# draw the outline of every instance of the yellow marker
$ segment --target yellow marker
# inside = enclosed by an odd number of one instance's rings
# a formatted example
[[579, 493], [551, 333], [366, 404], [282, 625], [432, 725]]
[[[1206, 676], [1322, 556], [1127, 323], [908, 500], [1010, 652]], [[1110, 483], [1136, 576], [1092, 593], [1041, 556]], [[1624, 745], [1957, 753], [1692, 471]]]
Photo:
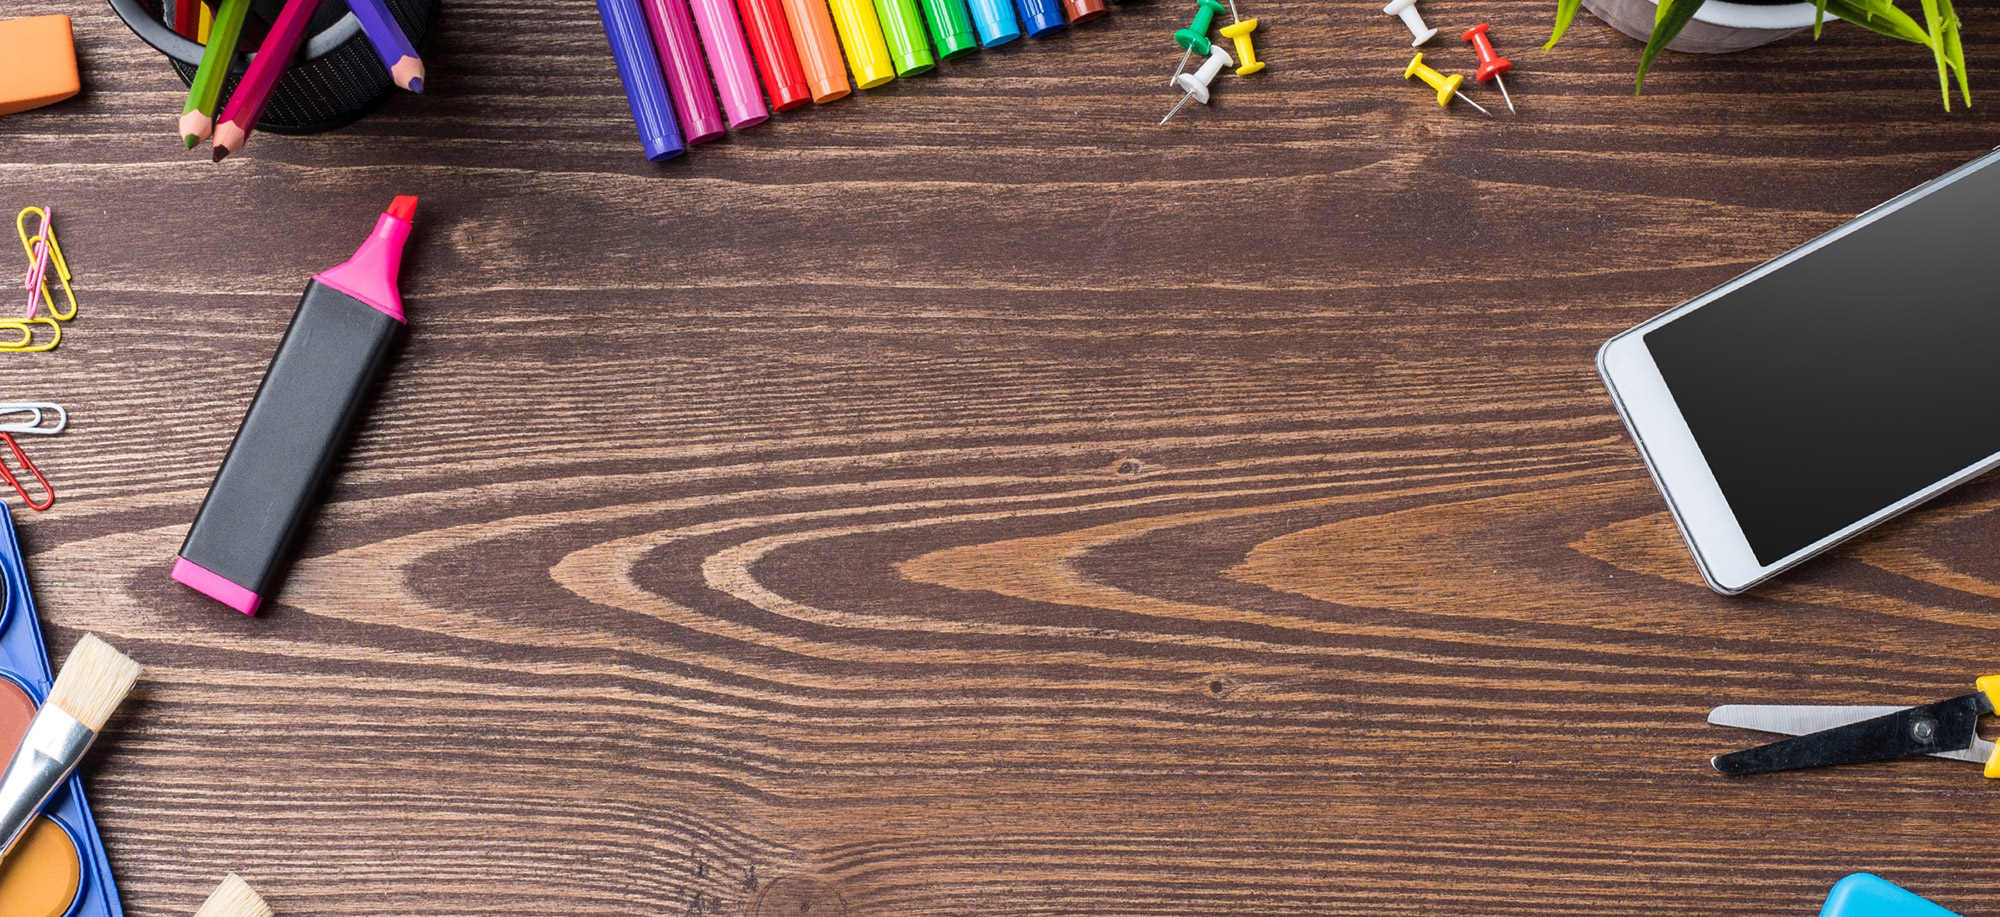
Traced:
[[895, 79], [895, 72], [872, 0], [830, 0], [835, 26], [858, 88], [866, 89], [878, 87]]
[[1257, 59], [1250, 35], [1258, 27], [1258, 20], [1254, 18], [1234, 23], [1220, 29], [1220, 35], [1233, 40], [1241, 65], [1234, 71], [1239, 75], [1246, 76], [1265, 69], [1265, 63]]
[[[46, 235], [50, 258], [49, 263], [54, 269], [69, 305], [69, 311], [65, 313], [58, 311], [48, 287], [45, 272], [40, 285], [41, 297], [51, 316], [65, 322], [76, 317], [77, 305], [71, 282], [71, 275], [52, 227], [49, 214], [40, 207], [31, 206], [17, 213], [17, 232], [30, 262], [37, 262], [36, 244]], [[27, 227], [27, 219], [32, 214], [40, 217], [40, 230], [31, 237]]]
[[1466, 102], [1482, 113], [1491, 117], [1491, 113], [1459, 92], [1458, 87], [1462, 84], [1464, 76], [1456, 74], [1447, 77], [1436, 70], [1423, 63], [1423, 53], [1417, 53], [1405, 71], [1405, 79], [1415, 77], [1421, 79], [1437, 91], [1437, 102], [1441, 107], [1446, 106], [1454, 96]]

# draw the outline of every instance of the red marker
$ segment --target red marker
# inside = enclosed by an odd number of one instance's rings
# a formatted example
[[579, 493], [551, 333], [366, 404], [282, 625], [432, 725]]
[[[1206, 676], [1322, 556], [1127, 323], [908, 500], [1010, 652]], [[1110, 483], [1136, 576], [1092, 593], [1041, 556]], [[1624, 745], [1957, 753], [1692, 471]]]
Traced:
[[1517, 114], [1501, 76], [1512, 69], [1512, 60], [1498, 56], [1488, 34], [1489, 24], [1481, 23], [1464, 32], [1463, 39], [1472, 43], [1481, 63], [1473, 75], [1478, 82], [1495, 81], [1500, 89], [1511, 113]]
[[782, 112], [797, 108], [812, 100], [800, 59], [791, 34], [782, 0], [737, 0], [742, 25], [773, 110]]

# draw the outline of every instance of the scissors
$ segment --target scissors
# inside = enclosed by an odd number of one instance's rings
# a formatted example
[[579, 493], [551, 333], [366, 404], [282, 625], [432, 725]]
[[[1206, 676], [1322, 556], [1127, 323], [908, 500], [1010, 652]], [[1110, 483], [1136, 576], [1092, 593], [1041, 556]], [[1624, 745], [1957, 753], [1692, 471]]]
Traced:
[[1726, 705], [1715, 708], [1708, 717], [1709, 723], [1783, 734], [1793, 737], [1713, 758], [1710, 763], [1723, 774], [1742, 775], [1925, 755], [1982, 764], [1987, 778], [2000, 778], [2000, 746], [1977, 735], [1979, 717], [1994, 713], [2000, 702], [2000, 676], [1988, 675], [1976, 680], [1976, 692], [1916, 707], [1853, 706]]

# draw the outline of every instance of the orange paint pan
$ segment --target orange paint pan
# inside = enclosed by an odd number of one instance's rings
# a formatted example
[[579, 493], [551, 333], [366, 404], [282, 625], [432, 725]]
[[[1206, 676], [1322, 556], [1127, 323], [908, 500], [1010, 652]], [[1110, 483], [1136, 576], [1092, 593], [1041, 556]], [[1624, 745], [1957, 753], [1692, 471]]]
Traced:
[[12, 114], [52, 104], [76, 95], [81, 89], [69, 17], [62, 14], [0, 20], [0, 115]]

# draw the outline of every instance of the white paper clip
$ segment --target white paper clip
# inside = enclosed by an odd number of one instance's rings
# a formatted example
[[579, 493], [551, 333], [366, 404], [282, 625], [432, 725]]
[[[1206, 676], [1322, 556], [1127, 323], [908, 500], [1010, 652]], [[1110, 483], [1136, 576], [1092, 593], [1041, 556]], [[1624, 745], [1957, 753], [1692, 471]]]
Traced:
[[[53, 435], [63, 432], [67, 425], [66, 411], [58, 404], [41, 402], [37, 403], [0, 403], [0, 433], [20, 434]], [[32, 415], [31, 419], [23, 420], [17, 419], [16, 415]], [[54, 419], [53, 425], [48, 424], [47, 419], [52, 415]]]

